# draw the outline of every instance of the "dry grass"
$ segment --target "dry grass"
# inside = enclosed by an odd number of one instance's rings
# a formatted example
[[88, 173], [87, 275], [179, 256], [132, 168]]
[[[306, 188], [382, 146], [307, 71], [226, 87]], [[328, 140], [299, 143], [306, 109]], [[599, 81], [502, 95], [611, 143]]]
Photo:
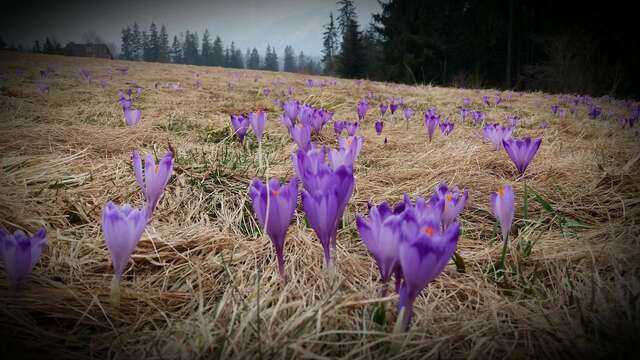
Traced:
[[[0, 276], [0, 326], [5, 348], [36, 355], [57, 354], [59, 358], [308, 358], [389, 359], [422, 358], [597, 358], [637, 345], [640, 322], [639, 240], [640, 199], [638, 131], [623, 130], [613, 121], [588, 120], [583, 105], [575, 118], [551, 118], [549, 108], [558, 98], [539, 93], [525, 94], [486, 111], [490, 120], [504, 122], [508, 114], [519, 114], [524, 119], [515, 136], [543, 136], [542, 147], [528, 171], [528, 184], [554, 207], [554, 215], [530, 198], [529, 223], [522, 222], [522, 183], [504, 152], [497, 152], [478, 138], [479, 128], [457, 121], [462, 96], [469, 96], [478, 110], [482, 94], [494, 92], [390, 84], [339, 80], [336, 87], [307, 89], [302, 75], [174, 65], [131, 63], [128, 77], [115, 72], [106, 89], [80, 82], [78, 68], [87, 67], [98, 78], [125, 62], [7, 53], [0, 53], [0, 72], [12, 73], [19, 67], [27, 69], [27, 78], [6, 80], [0, 92], [0, 224], [33, 232], [44, 224], [50, 241], [25, 290], [15, 294], [7, 292], [5, 275]], [[285, 286], [277, 276], [275, 257], [268, 239], [261, 237], [247, 197], [248, 183], [258, 172], [253, 138], [244, 149], [229, 135], [228, 112], [264, 108], [270, 113], [265, 146], [271, 176], [289, 177], [291, 146], [272, 100], [258, 93], [276, 77], [285, 81], [273, 93], [294, 84], [296, 98], [325, 106], [336, 112], [334, 119], [354, 119], [356, 101], [371, 89], [379, 100], [401, 95], [416, 109], [434, 107], [458, 122], [449, 138], [438, 134], [429, 145], [418, 113], [406, 132], [404, 122], [386, 122], [387, 146], [374, 134], [372, 110], [362, 130], [366, 140], [356, 168], [356, 190], [347, 211], [347, 223], [338, 233], [337, 271], [333, 277], [323, 270], [321, 245], [298, 211], [286, 242], [286, 269], [291, 279]], [[413, 328], [408, 334], [392, 335], [397, 295], [376, 299], [378, 271], [356, 233], [353, 214], [366, 212], [366, 201], [398, 201], [404, 192], [425, 197], [441, 180], [470, 190], [470, 201], [461, 216], [463, 233], [457, 250], [467, 266], [464, 273], [453, 264], [417, 298]], [[130, 150], [143, 149], [161, 154], [171, 144], [177, 151], [175, 173], [124, 275], [122, 305], [118, 312], [109, 307], [110, 262], [99, 223], [101, 209], [107, 200], [143, 205], [130, 166]], [[489, 211], [489, 193], [505, 182], [513, 185], [518, 195], [517, 229], [509, 250], [507, 279], [499, 280], [489, 271], [499, 255], [501, 244], [492, 238], [494, 221]], [[141, 125], [126, 129], [116, 102], [118, 89], [126, 89], [133, 80], [146, 89], [135, 105], [143, 111]], [[36, 95], [35, 73], [52, 63], [58, 72], [46, 97]], [[377, 301], [386, 303], [386, 326], [371, 321]], [[154, 89], [155, 82], [180, 82], [184, 90]], [[578, 231], [562, 225], [562, 219], [590, 225]], [[327, 144], [336, 144], [329, 125], [320, 139]], [[524, 256], [520, 247], [534, 241], [532, 255]], [[197, 72], [204, 86], [200, 91], [193, 86]], [[548, 130], [537, 127], [544, 119], [550, 123]], [[612, 104], [603, 101], [605, 115]]]

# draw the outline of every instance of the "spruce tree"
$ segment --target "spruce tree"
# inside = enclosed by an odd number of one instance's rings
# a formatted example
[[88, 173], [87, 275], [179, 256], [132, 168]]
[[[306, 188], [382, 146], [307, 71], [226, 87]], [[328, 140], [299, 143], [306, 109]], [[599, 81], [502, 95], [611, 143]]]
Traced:
[[276, 52], [275, 48], [271, 48], [268, 44], [265, 59], [265, 67], [264, 65], [265, 70], [275, 71], [279, 71], [279, 66]]
[[356, 19], [355, 11], [351, 0], [341, 0], [337, 3], [343, 4], [339, 18], [339, 22], [344, 22], [344, 28], [341, 45], [340, 53], [337, 64], [337, 71], [342, 77], [351, 78], [356, 78], [364, 76], [366, 72], [366, 65], [364, 57], [364, 50], [362, 46], [361, 34], [359, 30], [359, 25]]
[[354, 6], [353, 0], [338, 0], [336, 4], [340, 6], [339, 10], [339, 14], [337, 19], [338, 23], [338, 29], [343, 36], [351, 22], [351, 21], [356, 19], [355, 4]]
[[151, 45], [149, 39], [149, 37], [146, 31], [142, 31], [142, 47], [143, 51], [142, 58], [143, 61], [152, 61], [151, 58], [152, 54]]
[[169, 36], [167, 32], [166, 28], [164, 24], [162, 24], [159, 37], [159, 43], [158, 62], [165, 63], [169, 62]]
[[296, 61], [293, 48], [290, 46], [286, 46], [284, 50], [283, 68], [285, 72], [296, 72], [297, 70], [296, 65]]
[[333, 14], [334, 13], [330, 12], [330, 18], [329, 23], [324, 26], [323, 40], [322, 61], [324, 65], [324, 72], [327, 74], [335, 74], [335, 59], [337, 48], [338, 36], [336, 27], [334, 21]]
[[141, 60], [143, 53], [143, 40], [137, 23], [134, 23], [132, 32], [131, 45], [132, 56], [132, 60]]
[[149, 53], [147, 61], [155, 62], [159, 62], [160, 44], [160, 38], [159, 34], [157, 30], [157, 26], [152, 22], [149, 29], [148, 48]]
[[200, 64], [210, 66], [212, 65], [212, 51], [210, 39], [210, 35], [208, 29], [205, 29], [202, 39], [201, 52], [200, 59], [201, 57]]
[[223, 45], [221, 40], [219, 36], [216, 36], [216, 38], [213, 43], [212, 50], [212, 65], [215, 66], [223, 66], [224, 62], [224, 54]]
[[43, 50], [42, 52], [46, 54], [53, 54], [55, 53], [55, 49], [49, 37], [46, 37], [45, 42], [43, 46]]
[[121, 34], [121, 45], [120, 58], [126, 60], [133, 60], [132, 50], [133, 51], [132, 45], [133, 47], [132, 40], [133, 40], [132, 35], [132, 31], [130, 26], [126, 26], [128, 27], [122, 29]]
[[183, 47], [178, 38], [177, 35], [174, 35], [173, 41], [170, 52], [170, 58], [172, 63], [180, 64], [184, 62], [183, 59]]
[[251, 69], [256, 70], [260, 69], [260, 56], [256, 48], [254, 47], [251, 52], [251, 54], [247, 62], [247, 68]]
[[[35, 53], [41, 53], [42, 51], [40, 44], [38, 40], [35, 40], [32, 48], [32, 52]], [[0, 48], [4, 48], [4, 43], [2, 47], [0, 47]]]

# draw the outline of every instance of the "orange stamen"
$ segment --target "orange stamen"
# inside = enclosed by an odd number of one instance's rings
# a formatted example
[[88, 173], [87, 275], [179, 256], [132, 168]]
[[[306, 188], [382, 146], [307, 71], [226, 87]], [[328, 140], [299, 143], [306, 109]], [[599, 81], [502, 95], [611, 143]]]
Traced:
[[275, 190], [272, 190], [271, 193], [272, 196], [279, 196], [279, 191]]
[[421, 231], [424, 234], [428, 236], [433, 236], [433, 232], [434, 232], [432, 227], [428, 226], [425, 227], [421, 229]]

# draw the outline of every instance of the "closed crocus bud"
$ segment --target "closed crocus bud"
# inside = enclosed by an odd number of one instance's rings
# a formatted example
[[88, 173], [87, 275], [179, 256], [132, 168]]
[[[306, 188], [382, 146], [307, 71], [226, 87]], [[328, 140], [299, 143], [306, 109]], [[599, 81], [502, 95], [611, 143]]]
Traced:
[[355, 136], [358, 129], [359, 129], [360, 125], [358, 122], [346, 122], [345, 124], [345, 128], [347, 131], [347, 135], [351, 137], [351, 136]]
[[148, 213], [146, 208], [141, 210], [133, 208], [127, 204], [120, 207], [109, 201], [103, 210], [102, 217], [102, 222], [103, 234], [109, 251], [111, 256], [115, 275], [119, 282], [126, 268], [130, 256], [137, 245], [143, 232], [148, 219]]
[[281, 185], [278, 179], [273, 178], [266, 184], [257, 178], [252, 181], [249, 191], [254, 211], [260, 223], [270, 238], [275, 249], [278, 262], [278, 267], [280, 275], [285, 278], [284, 257], [284, 244], [287, 231], [294, 215], [297, 204], [297, 180], [294, 176], [288, 184]]
[[363, 120], [365, 118], [367, 110], [368, 110], [369, 103], [364, 99], [362, 99], [358, 102], [357, 107], [357, 111], [359, 120]]
[[24, 286], [29, 275], [38, 261], [47, 242], [46, 233], [44, 228], [40, 228], [33, 236], [29, 237], [23, 231], [17, 230], [12, 234], [2, 227], [0, 227], [0, 259], [2, 260], [9, 284], [10, 288], [16, 290]]
[[262, 111], [257, 112], [253, 112], [248, 114], [248, 116], [251, 127], [255, 134], [259, 142], [261, 142], [265, 127], [266, 123], [266, 113]]
[[494, 144], [496, 150], [499, 150], [503, 145], [503, 140], [511, 139], [512, 131], [512, 127], [503, 127], [497, 123], [495, 124], [485, 124], [483, 131], [484, 138]]
[[499, 188], [497, 192], [492, 192], [490, 196], [490, 201], [492, 210], [495, 217], [498, 220], [500, 224], [503, 241], [507, 241], [514, 217], [515, 211], [515, 196], [512, 187], [509, 185], [504, 185]]
[[400, 230], [401, 216], [394, 214], [392, 210], [385, 201], [378, 206], [370, 206], [368, 220], [365, 220], [361, 215], [356, 215], [356, 223], [360, 237], [372, 256], [375, 260], [378, 266], [381, 278], [380, 280], [383, 285], [382, 296], [386, 295], [386, 284], [390, 278], [391, 274], [399, 272], [399, 254]]
[[308, 125], [304, 124], [299, 124], [292, 127], [290, 134], [294, 142], [298, 145], [298, 149], [303, 151], [307, 151], [310, 149], [311, 141], [311, 129]]
[[383, 103], [382, 102], [379, 106], [379, 111], [383, 117], [386, 112], [388, 108], [388, 105], [387, 105]]
[[134, 173], [136, 180], [144, 195], [147, 206], [149, 218], [155, 209], [172, 174], [174, 162], [172, 151], [167, 151], [163, 157], [157, 165], [156, 164], [152, 154], [147, 154], [143, 173], [142, 161], [138, 152], [134, 151], [132, 155], [132, 160]]
[[413, 109], [409, 107], [405, 107], [403, 111], [405, 119], [408, 121], [410, 120], [414, 113], [414, 111]]
[[138, 124], [140, 122], [141, 118], [141, 111], [139, 110], [129, 108], [124, 110], [124, 115], [125, 121], [128, 126], [134, 126]]
[[377, 134], [377, 135], [381, 135], [382, 131], [383, 131], [384, 123], [382, 120], [379, 120], [375, 122], [375, 130]]
[[450, 134], [453, 130], [454, 128], [454, 124], [450, 122], [447, 122], [439, 124], [439, 128], [440, 128], [442, 134], [446, 136]]
[[436, 111], [432, 109], [428, 109], [425, 113], [425, 120], [424, 120], [430, 142], [431, 142], [435, 129], [439, 123], [440, 117], [434, 112]]

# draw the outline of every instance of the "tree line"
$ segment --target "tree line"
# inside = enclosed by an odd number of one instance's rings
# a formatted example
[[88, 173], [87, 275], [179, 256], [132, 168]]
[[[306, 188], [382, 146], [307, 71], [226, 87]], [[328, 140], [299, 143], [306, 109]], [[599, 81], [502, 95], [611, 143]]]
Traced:
[[[226, 47], [218, 35], [213, 39], [207, 28], [200, 38], [197, 32], [187, 31], [173, 36], [171, 41], [164, 23], [158, 28], [155, 23], [151, 23], [148, 30], [141, 30], [139, 24], [135, 23], [122, 29], [120, 58], [125, 60], [212, 66], [216, 66], [232, 68], [243, 68], [259, 70], [281, 71], [280, 62], [275, 47], [268, 45], [263, 57], [257, 48], [248, 49], [244, 53], [233, 41]], [[305, 55], [302, 51], [296, 56], [294, 49], [290, 46], [286, 46], [284, 50], [282, 67], [283, 71], [317, 74], [322, 72], [320, 63]]]
[[639, 38], [636, 30], [635, 11], [627, 6], [576, 6], [572, 3], [547, 0], [389, 0], [380, 2], [381, 11], [373, 16], [372, 22], [363, 28], [358, 22], [353, 0], [337, 0], [337, 18], [330, 14], [328, 23], [324, 27], [322, 61], [325, 73], [348, 78], [364, 78], [396, 82], [468, 87], [484, 87], [521, 90], [541, 90], [555, 92], [599, 95], [606, 94], [639, 97], [640, 93], [640, 67], [636, 66], [640, 53]]

